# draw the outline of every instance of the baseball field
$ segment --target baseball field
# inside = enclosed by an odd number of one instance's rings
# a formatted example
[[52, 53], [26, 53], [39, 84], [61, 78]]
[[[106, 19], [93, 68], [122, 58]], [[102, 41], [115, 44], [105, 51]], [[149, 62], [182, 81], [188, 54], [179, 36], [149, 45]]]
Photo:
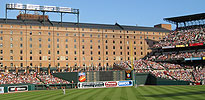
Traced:
[[104, 88], [84, 89], [68, 89], [66, 90], [66, 94], [64, 95], [62, 90], [45, 90], [33, 91], [17, 93], [1, 94], [0, 95], [0, 100], [205, 100], [205, 86], [140, 86], [136, 88], [134, 87], [130, 87], [110, 88]]

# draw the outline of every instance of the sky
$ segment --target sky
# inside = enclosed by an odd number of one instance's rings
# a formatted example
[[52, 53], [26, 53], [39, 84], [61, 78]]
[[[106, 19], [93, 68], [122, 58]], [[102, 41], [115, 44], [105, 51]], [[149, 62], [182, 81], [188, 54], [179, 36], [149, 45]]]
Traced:
[[[170, 24], [162, 19], [164, 18], [173, 17], [187, 15], [200, 13], [204, 13], [205, 11], [205, 0], [0, 0], [0, 18], [5, 18], [5, 5], [8, 3], [16, 3], [29, 4], [44, 5], [51, 6], [68, 7], [75, 8], [80, 10], [80, 22], [83, 23], [87, 23], [108, 24], [115, 24], [116, 22], [120, 24], [121, 25], [126, 25], [152, 27], [157, 24]], [[63, 17], [63, 21], [66, 22], [76, 22], [76, 15], [68, 14], [64, 14]], [[49, 15], [49, 19], [52, 21], [60, 21], [60, 14], [56, 13], [45, 13]], [[12, 10], [8, 11], [8, 18], [15, 19], [16, 17], [19, 13], [19, 11], [15, 11]], [[171, 28], [175, 28], [174, 24]], [[32, 14], [34, 12], [28, 12]], [[38, 13], [41, 14], [43, 13]]]

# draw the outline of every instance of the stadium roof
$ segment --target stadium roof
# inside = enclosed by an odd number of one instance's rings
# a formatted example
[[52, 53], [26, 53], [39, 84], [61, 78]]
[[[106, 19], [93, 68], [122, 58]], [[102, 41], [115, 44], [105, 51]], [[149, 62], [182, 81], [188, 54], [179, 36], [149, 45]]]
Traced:
[[[79, 23], [79, 27], [82, 28], [86, 28], [101, 29], [105, 29], [122, 30], [135, 31], [143, 31], [160, 32], [169, 32], [171, 31], [166, 29], [160, 28], [149, 27], [133, 26], [129, 26], [121, 25], [121, 27], [119, 27], [119, 25], [104, 24], [100, 24], [84, 23]], [[6, 19], [0, 19], [0, 24], [10, 24], [25, 25], [47, 26], [64, 27], [76, 27], [76, 28], [78, 27], [77, 23], [68, 22], [64, 22], [60, 23], [62, 22], [51, 21], [47, 21], [43, 22], [35, 20], [23, 20], [11, 19], [7, 19], [7, 23], [6, 23]]]
[[205, 13], [200, 13], [198, 14], [188, 15], [184, 16], [174, 17], [168, 18], [164, 18], [164, 20], [172, 23], [178, 23], [190, 21], [201, 20], [205, 19]]

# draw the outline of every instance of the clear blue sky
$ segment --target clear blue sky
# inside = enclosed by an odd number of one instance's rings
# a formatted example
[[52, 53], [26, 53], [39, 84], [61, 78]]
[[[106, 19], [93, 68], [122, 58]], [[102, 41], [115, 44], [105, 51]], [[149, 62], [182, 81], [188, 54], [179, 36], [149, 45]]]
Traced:
[[[146, 26], [153, 27], [153, 25], [161, 23], [168, 23], [164, 21], [163, 22], [163, 18], [168, 17], [173, 17], [177, 16], [193, 14], [200, 13], [204, 13], [205, 11], [205, 0], [0, 0], [1, 1], [0, 6], [0, 18], [5, 18], [5, 4], [8, 3], [12, 3], [33, 4], [42, 5], [55, 6], [59, 6], [76, 8], [80, 9], [80, 22], [85, 23], [90, 23], [109, 24], [113, 24], [117, 22], [122, 25], [131, 25]], [[65, 14], [63, 20], [63, 21], [70, 22], [74, 22], [76, 19], [75, 15], [71, 15]], [[47, 13], [51, 16], [48, 17], [53, 21], [60, 21], [60, 14], [54, 13]], [[8, 16], [8, 18], [16, 18], [19, 12], [17, 11], [9, 11]]]

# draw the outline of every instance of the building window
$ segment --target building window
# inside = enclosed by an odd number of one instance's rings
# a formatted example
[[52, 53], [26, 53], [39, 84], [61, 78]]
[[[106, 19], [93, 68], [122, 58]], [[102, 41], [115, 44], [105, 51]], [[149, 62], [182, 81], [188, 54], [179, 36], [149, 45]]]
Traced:
[[106, 51], [106, 55], [108, 55], [108, 51]]
[[76, 42], [76, 39], [74, 39], [74, 42]]
[[20, 50], [20, 54], [23, 54], [23, 50]]
[[50, 50], [48, 50], [48, 54], [51, 54]]
[[3, 60], [3, 56], [0, 56], [0, 60]]
[[129, 55], [129, 52], [127, 52], [127, 55]]
[[115, 52], [113, 52], [113, 55], [115, 55]]
[[42, 54], [41, 50], [39, 50], [39, 54]]
[[48, 33], [49, 37], [51, 34], [49, 31]]
[[59, 42], [59, 38], [57, 38], [57, 42]]
[[140, 36], [140, 39], [142, 39], [142, 36]]
[[76, 45], [74, 45], [74, 48], [76, 48]]
[[85, 53], [83, 50], [82, 52], [83, 56]]
[[1, 49], [3, 46], [3, 44], [0, 44]]
[[48, 46], [49, 49], [51, 47], [49, 43]]
[[58, 55], [57, 60], [60, 60], [60, 57]]
[[58, 52], [57, 50], [57, 54], [60, 54], [59, 50]]
[[48, 40], [49, 43], [51, 41], [49, 37]]
[[68, 60], [68, 56], [66, 56], [66, 60]]
[[76, 36], [76, 33], [75, 33], [72, 35]]
[[11, 36], [10, 41], [13, 41], [13, 38]]
[[129, 49], [129, 46], [127, 46], [127, 49]]
[[57, 44], [57, 48], [59, 48], [59, 44]]
[[24, 38], [20, 37], [20, 41], [23, 41], [23, 39]]
[[84, 37], [84, 34], [82, 34], [82, 37]]
[[91, 44], [90, 49], [92, 49], [92, 45]]
[[77, 54], [76, 50], [75, 52], [74, 50], [74, 54]]
[[98, 40], [98, 43], [100, 43], [100, 40]]
[[30, 41], [32, 41], [32, 38], [30, 38]]
[[32, 54], [32, 50], [30, 50], [30, 54]]
[[122, 36], [119, 37], [122, 38]]
[[65, 42], [68, 42], [68, 39], [66, 39]]
[[106, 57], [106, 60], [108, 60], [108, 57]]
[[105, 34], [105, 38], [107, 38], [107, 34]]
[[98, 38], [100, 38], [100, 35], [98, 33]]
[[101, 60], [101, 57], [99, 57], [98, 60]]
[[39, 44], [39, 48], [41, 48], [41, 44]]
[[74, 60], [77, 60], [77, 57], [74, 57]]
[[10, 50], [10, 54], [13, 54], [13, 50]]
[[120, 46], [120, 49], [122, 49], [122, 46]]
[[100, 49], [100, 45], [98, 45], [98, 49]]
[[92, 37], [92, 34], [90, 34], [90, 37]]
[[23, 56], [20, 56], [20, 60], [23, 60]]
[[122, 41], [120, 41], [120, 44], [122, 44]]
[[115, 49], [115, 46], [113, 46], [113, 49]]
[[142, 41], [140, 41], [140, 44], [142, 44]]
[[136, 52], [134, 52], [134, 55], [136, 55]]
[[98, 51], [98, 55], [100, 55], [100, 51]]
[[40, 55], [39, 60], [42, 60], [42, 57]]
[[93, 53], [91, 50], [90, 54], [92, 55]]
[[143, 52], [141, 52], [141, 55], [143, 55]]
[[57, 33], [57, 36], [59, 36], [59, 33]]
[[[68, 33], [66, 33], [66, 36], [68, 36]], [[67, 28], [66, 29], [67, 31]]]
[[32, 56], [30, 56], [30, 60], [32, 60]]
[[0, 50], [0, 54], [3, 54], [3, 50]]
[[108, 46], [106, 44], [106, 49], [108, 49]]
[[10, 45], [11, 49], [13, 46], [12, 42]]
[[32, 35], [32, 32], [30, 32], [30, 35]]
[[41, 35], [41, 32], [39, 32], [39, 35]]
[[93, 60], [93, 57], [91, 57], [91, 60]]
[[68, 51], [66, 51], [66, 54], [68, 54]]
[[115, 41], [113, 39], [113, 44], [115, 44]]
[[68, 45], [66, 43], [66, 48], [68, 48]]
[[22, 42], [20, 45], [20, 48], [24, 47], [23, 46]]
[[122, 55], [122, 52], [120, 52], [120, 55]]
[[107, 43], [107, 40], [105, 40], [105, 43]]
[[10, 34], [13, 34], [13, 31], [10, 31]]
[[48, 56], [48, 60], [51, 60], [51, 58], [52, 57]]
[[39, 42], [41, 42], [41, 38], [39, 38]]

